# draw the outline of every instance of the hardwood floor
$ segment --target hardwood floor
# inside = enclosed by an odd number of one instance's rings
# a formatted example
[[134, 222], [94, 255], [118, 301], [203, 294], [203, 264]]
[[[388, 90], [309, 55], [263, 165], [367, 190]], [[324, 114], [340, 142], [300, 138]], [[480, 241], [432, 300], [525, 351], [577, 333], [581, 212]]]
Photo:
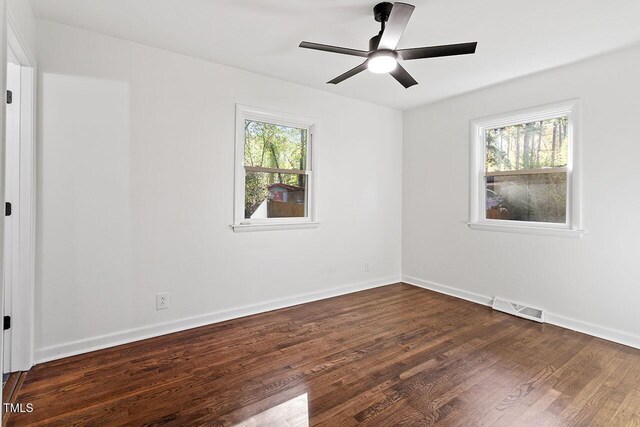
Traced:
[[[20, 388], [26, 377], [26, 372], [14, 372], [9, 375], [9, 377], [3, 387], [2, 394], [2, 403], [15, 404], [17, 399], [17, 392]], [[7, 422], [9, 413], [5, 410], [3, 410], [2, 417], [2, 425], [5, 426]]]
[[403, 284], [398, 284], [216, 324], [39, 365], [33, 368], [18, 391], [17, 402], [33, 404], [34, 412], [10, 414], [8, 425], [70, 426], [75, 425], [170, 425], [174, 426], [223, 425], [263, 426], [312, 425], [330, 426], [369, 425], [531, 426], [588, 425], [615, 426], [640, 425], [640, 351], [550, 325], [539, 324], [493, 311], [489, 308]]

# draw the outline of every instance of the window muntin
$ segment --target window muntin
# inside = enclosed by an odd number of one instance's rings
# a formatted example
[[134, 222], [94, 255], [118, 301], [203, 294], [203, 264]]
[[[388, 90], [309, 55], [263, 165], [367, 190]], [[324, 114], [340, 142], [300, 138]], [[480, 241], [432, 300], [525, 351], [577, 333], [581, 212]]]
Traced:
[[567, 202], [568, 120], [568, 116], [562, 116], [484, 129], [484, 147], [485, 219], [562, 224], [567, 222]]
[[236, 213], [235, 224], [240, 226], [251, 225], [261, 225], [314, 222], [314, 214], [312, 153], [313, 143], [313, 121], [301, 117], [238, 106], [237, 110], [236, 181]]

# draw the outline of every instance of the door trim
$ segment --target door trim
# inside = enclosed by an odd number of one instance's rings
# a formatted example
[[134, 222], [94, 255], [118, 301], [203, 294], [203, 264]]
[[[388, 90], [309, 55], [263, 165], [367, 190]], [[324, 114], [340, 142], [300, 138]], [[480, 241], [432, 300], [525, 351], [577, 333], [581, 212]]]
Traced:
[[19, 245], [15, 245], [18, 249], [12, 253], [12, 266], [18, 270], [18, 279], [11, 292], [12, 326], [10, 330], [11, 338], [11, 358], [10, 365], [12, 371], [24, 371], [33, 367], [34, 331], [35, 259], [36, 235], [36, 145], [35, 141], [36, 93], [36, 58], [24, 42], [12, 15], [7, 10], [7, 48], [13, 51], [21, 65], [20, 106], [19, 190], [18, 199], [11, 202], [18, 205], [15, 218], [19, 221], [19, 235], [14, 237], [19, 239]]

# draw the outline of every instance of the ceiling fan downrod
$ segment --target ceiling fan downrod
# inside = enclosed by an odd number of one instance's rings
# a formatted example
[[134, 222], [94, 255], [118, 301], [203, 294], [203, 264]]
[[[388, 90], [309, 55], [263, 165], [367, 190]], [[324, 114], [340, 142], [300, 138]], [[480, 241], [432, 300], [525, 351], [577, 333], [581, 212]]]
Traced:
[[373, 9], [374, 14], [374, 18], [376, 22], [380, 22], [381, 26], [380, 32], [375, 36], [370, 39], [369, 44], [369, 50], [373, 51], [377, 49], [380, 39], [384, 31], [392, 9], [393, 8], [393, 4], [389, 2], [382, 2], [375, 5]]

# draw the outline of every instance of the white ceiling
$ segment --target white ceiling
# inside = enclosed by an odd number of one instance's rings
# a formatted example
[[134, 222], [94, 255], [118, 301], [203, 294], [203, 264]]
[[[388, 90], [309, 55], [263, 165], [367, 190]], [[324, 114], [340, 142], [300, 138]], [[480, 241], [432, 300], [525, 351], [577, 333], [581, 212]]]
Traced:
[[364, 72], [336, 86], [324, 83], [360, 63], [363, 59], [297, 48], [299, 42], [304, 40], [367, 50], [368, 39], [377, 33], [380, 25], [373, 20], [372, 9], [377, 0], [53, 0], [31, 0], [37, 17], [252, 71], [347, 96], [401, 109], [415, 107], [537, 71], [555, 67], [640, 42], [640, 0], [404, 0], [415, 5], [416, 9], [399, 46], [403, 48], [473, 41], [479, 41], [476, 55], [408, 61], [404, 65], [420, 84], [405, 90], [390, 76]]

